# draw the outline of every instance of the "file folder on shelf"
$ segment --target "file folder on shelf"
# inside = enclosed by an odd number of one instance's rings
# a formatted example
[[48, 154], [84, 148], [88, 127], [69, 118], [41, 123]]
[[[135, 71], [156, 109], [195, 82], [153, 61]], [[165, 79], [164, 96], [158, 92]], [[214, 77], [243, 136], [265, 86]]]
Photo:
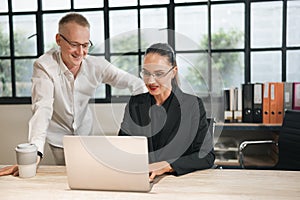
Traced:
[[276, 85], [276, 100], [277, 104], [276, 113], [276, 123], [278, 124], [282, 124], [283, 120], [284, 110], [284, 83], [282, 82], [277, 82]]
[[300, 82], [294, 82], [293, 85], [293, 110], [300, 110]]
[[284, 83], [282, 82], [278, 82], [274, 83], [270, 83], [270, 123], [279, 124], [281, 124], [283, 120], [284, 110], [284, 99], [283, 94], [284, 96]]
[[253, 122], [256, 123], [262, 123], [262, 112], [263, 94], [263, 85], [260, 83], [255, 83], [253, 86]]
[[234, 87], [234, 97], [235, 101], [234, 99], [235, 108], [233, 112], [234, 112], [233, 114], [234, 118], [234, 122], [242, 122], [242, 93], [241, 88], [236, 87], [235, 89]]
[[267, 82], [268, 83], [264, 83], [263, 88], [263, 123], [267, 124], [270, 123], [270, 96], [269, 83]]
[[284, 110], [292, 110], [293, 104], [292, 106], [293, 98], [293, 83], [291, 82], [285, 82], [284, 85]]
[[270, 83], [269, 87], [270, 91], [270, 123], [276, 123], [276, 112], [277, 108], [276, 101], [276, 83], [272, 82], [274, 83]]
[[249, 83], [247, 84], [243, 84], [242, 87], [243, 100], [242, 105], [242, 112], [243, 110], [242, 117], [242, 121], [246, 123], [252, 123], [253, 121], [253, 88], [253, 84]]
[[233, 111], [231, 110], [232, 108], [230, 96], [231, 96], [230, 93], [230, 89], [225, 89], [224, 92], [224, 121], [227, 122], [232, 122], [233, 118]]

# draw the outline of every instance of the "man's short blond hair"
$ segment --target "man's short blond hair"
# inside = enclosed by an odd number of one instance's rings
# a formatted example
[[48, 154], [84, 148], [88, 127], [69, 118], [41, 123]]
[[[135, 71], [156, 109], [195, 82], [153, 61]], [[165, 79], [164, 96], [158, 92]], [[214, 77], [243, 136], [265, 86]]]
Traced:
[[59, 30], [58, 30], [60, 33], [64, 25], [70, 23], [70, 22], [74, 22], [84, 27], [88, 27], [90, 30], [90, 25], [88, 21], [83, 15], [76, 13], [70, 13], [66, 15], [60, 19], [59, 24]]

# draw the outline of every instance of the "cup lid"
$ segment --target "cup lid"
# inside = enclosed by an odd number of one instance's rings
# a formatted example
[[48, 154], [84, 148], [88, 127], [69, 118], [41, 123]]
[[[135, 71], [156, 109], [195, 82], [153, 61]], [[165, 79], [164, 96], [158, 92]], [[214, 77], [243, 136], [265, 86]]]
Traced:
[[18, 144], [16, 148], [16, 151], [29, 152], [38, 150], [37, 149], [37, 148], [34, 144], [28, 143], [24, 143], [22, 144]]

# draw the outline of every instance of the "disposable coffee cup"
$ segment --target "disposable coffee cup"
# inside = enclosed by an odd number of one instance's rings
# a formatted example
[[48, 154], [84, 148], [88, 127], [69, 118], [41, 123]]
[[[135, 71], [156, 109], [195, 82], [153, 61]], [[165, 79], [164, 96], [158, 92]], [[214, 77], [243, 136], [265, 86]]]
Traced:
[[15, 150], [16, 150], [16, 155], [19, 172], [19, 177], [23, 178], [27, 178], [34, 177], [36, 174], [37, 153], [37, 147], [33, 144], [28, 143], [18, 144], [17, 146]]

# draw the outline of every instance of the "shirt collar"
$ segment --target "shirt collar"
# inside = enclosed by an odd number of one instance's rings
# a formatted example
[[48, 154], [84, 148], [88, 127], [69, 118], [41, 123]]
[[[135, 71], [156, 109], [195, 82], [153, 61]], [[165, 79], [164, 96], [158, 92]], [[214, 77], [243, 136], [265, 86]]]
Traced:
[[[60, 69], [63, 74], [67, 72], [68, 70], [69, 72], [69, 70], [65, 64], [62, 59], [61, 52], [60, 48], [58, 52], [59, 56], [59, 65]], [[85, 67], [86, 63], [85, 60], [86, 58], [82, 60], [81, 67], [78, 73], [78, 74], [83, 73], [85, 73]]]
[[60, 49], [58, 52], [59, 56], [59, 63], [60, 71], [61, 69], [62, 73], [66, 73], [64, 72], [68, 71], [68, 69], [66, 65], [64, 63], [62, 59], [61, 53]]

